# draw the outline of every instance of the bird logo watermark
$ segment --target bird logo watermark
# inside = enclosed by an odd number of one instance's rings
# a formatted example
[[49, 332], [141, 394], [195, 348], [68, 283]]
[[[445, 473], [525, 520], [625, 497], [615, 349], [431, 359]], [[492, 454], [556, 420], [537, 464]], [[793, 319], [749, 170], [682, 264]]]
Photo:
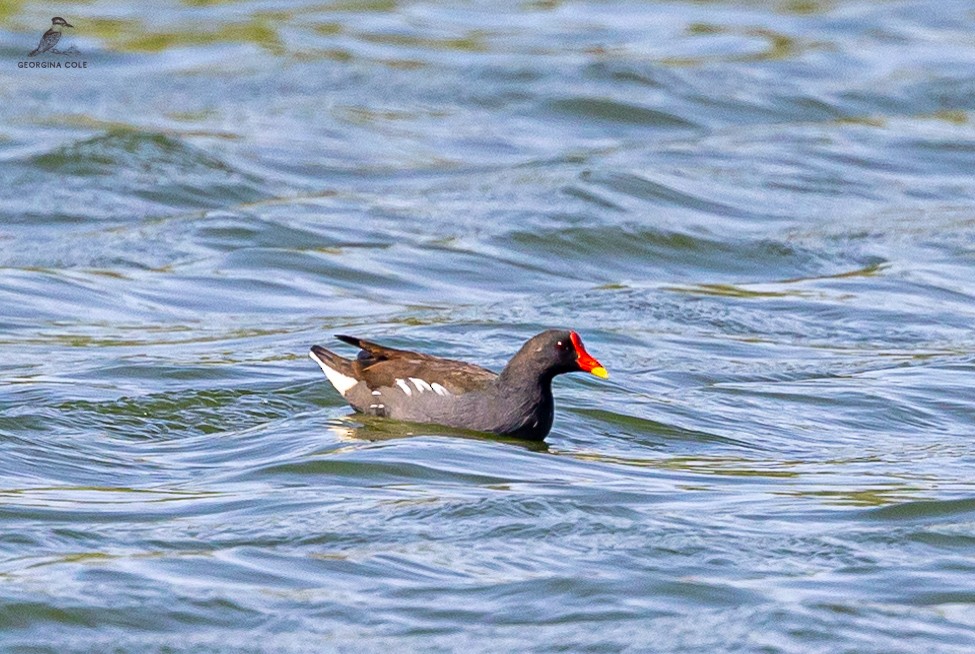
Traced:
[[42, 35], [38, 44], [27, 56], [31, 60], [18, 62], [18, 68], [87, 68], [88, 61], [83, 61], [51, 59], [51, 56], [76, 57], [82, 53], [73, 45], [65, 49], [60, 49], [56, 46], [62, 43], [63, 29], [75, 27], [62, 17], [56, 16], [51, 19], [51, 27]]

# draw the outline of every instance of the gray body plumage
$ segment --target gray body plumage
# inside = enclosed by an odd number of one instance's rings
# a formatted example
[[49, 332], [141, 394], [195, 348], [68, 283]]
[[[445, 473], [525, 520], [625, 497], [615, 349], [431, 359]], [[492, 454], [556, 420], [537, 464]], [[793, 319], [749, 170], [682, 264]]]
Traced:
[[359, 382], [345, 394], [345, 398], [354, 409], [363, 413], [410, 422], [434, 423], [450, 427], [501, 434], [524, 438], [542, 438], [550, 430], [554, 416], [554, 402], [551, 390], [551, 380], [541, 384], [505, 385], [501, 375], [495, 375], [494, 380], [487, 382], [483, 387], [457, 395], [442, 395], [428, 391], [419, 391], [417, 386], [409, 381], [405, 382], [411, 390], [408, 395], [399, 384], [372, 389], [364, 382]]

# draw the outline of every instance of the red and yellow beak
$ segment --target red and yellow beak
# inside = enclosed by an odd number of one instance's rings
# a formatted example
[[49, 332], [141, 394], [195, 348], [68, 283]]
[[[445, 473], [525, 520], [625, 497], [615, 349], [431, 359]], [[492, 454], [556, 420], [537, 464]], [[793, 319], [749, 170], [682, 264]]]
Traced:
[[590, 355], [585, 349], [580, 338], [576, 332], [572, 331], [570, 337], [577, 354], [577, 363], [581, 370], [592, 374], [601, 378], [608, 378], [609, 374], [599, 361]]

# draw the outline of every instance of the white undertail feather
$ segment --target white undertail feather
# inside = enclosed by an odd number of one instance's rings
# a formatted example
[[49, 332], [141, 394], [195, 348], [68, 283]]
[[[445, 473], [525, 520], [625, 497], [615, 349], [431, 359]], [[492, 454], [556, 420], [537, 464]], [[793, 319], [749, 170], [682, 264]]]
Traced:
[[433, 390], [429, 383], [422, 379], [413, 377], [410, 377], [409, 380], [417, 389], [421, 393], [426, 390]]
[[319, 365], [330, 382], [343, 397], [359, 381], [330, 367], [312, 353], [310, 353], [310, 357]]
[[412, 390], [410, 386], [402, 379], [396, 379], [395, 382], [402, 390], [407, 396], [412, 396]]

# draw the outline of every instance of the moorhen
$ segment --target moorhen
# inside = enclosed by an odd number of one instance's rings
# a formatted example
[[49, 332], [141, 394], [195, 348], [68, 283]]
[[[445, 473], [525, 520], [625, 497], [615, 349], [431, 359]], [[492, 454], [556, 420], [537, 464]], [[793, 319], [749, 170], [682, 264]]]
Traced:
[[541, 441], [550, 431], [554, 415], [554, 403], [551, 388], [552, 379], [559, 374], [581, 371], [603, 378], [609, 377], [606, 369], [586, 351], [578, 333], [566, 330], [547, 330], [529, 339], [499, 374], [472, 364], [384, 346], [355, 337], [336, 335], [339, 340], [360, 347], [357, 359], [349, 360], [317, 345], [311, 347], [310, 356], [321, 367], [329, 381], [355, 410], [370, 415], [411, 422], [437, 424], [450, 427]]

